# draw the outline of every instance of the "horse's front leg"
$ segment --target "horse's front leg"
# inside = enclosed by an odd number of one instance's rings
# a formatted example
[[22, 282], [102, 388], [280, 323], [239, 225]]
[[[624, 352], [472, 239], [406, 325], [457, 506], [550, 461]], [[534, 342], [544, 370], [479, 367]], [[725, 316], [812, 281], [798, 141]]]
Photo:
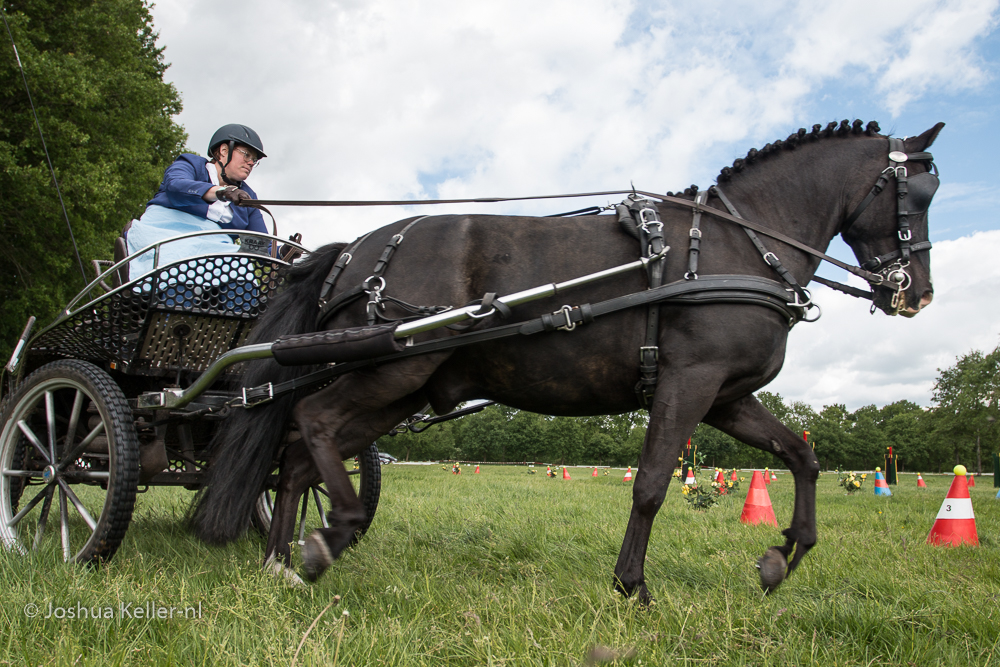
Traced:
[[[784, 461], [793, 475], [796, 488], [793, 517], [790, 527], [783, 531], [787, 541], [784, 545], [770, 548], [759, 561], [761, 584], [764, 591], [771, 592], [795, 569], [803, 557], [817, 542], [815, 517], [816, 487], [819, 470], [818, 460], [808, 444], [785, 426], [775, 417], [751, 394], [733, 402], [715, 407], [705, 416], [705, 422], [745, 443], [776, 455]], [[787, 560], [794, 547], [794, 556]]]
[[[644, 579], [644, 563], [653, 521], [662, 504], [682, 447], [714, 399], [716, 384], [709, 382], [691, 383], [675, 382], [672, 376], [670, 383], [662, 382], [656, 393], [633, 487], [633, 503], [623, 544], [615, 568], [615, 589], [627, 596], [635, 595], [645, 605], [651, 598]], [[695, 386], [699, 386], [698, 392], [690, 389]], [[678, 386], [688, 391], [677, 391]]]

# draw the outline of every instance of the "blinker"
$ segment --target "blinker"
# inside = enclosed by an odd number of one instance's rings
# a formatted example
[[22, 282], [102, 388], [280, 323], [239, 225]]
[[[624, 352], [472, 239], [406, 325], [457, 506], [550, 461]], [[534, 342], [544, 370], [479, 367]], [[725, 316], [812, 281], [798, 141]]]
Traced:
[[925, 172], [908, 178], [908, 190], [905, 203], [906, 211], [911, 214], [917, 214], [925, 212], [928, 208], [931, 201], [939, 186], [939, 178], [934, 174], [930, 172]]

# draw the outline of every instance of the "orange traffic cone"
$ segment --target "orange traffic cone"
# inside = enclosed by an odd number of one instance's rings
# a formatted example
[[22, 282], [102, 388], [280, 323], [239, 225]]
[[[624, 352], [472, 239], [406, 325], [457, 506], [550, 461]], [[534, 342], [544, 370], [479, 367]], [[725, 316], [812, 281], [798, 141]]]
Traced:
[[592, 477], [597, 477], [598, 475], [597, 468], [595, 467], [592, 474]]
[[734, 481], [734, 482], [738, 480], [738, 477], [735, 468], [732, 472], [730, 477], [730, 481]]
[[552, 471], [551, 470], [551, 466], [547, 466], [547, 471], [546, 473], [547, 477], [552, 477], [553, 475]]
[[693, 471], [693, 467], [689, 467], [688, 470], [687, 476], [685, 479], [684, 484], [688, 486], [692, 486], [696, 485], [696, 480]]
[[723, 473], [721, 469], [717, 469], [717, 473], [715, 481], [718, 483], [720, 483], [724, 484], [724, 477]]
[[480, 466], [481, 465], [477, 464], [475, 469], [474, 474], [480, 474]]
[[776, 527], [778, 526], [769, 495], [760, 472], [755, 470], [751, 482], [740, 519], [742, 523], [753, 524], [763, 523]]
[[955, 476], [947, 495], [940, 509], [927, 540], [928, 544], [948, 546], [956, 546], [965, 543], [971, 545], [978, 545], [978, 540], [973, 509], [966, 479], [966, 470], [964, 466], [959, 465], [954, 468]]
[[624, 482], [628, 482], [632, 481], [632, 477], [633, 477], [631, 469], [631, 467], [629, 466], [625, 475], [623, 479]]
[[971, 488], [975, 486], [975, 474], [968, 474], [967, 477], [968, 483], [968, 487]]
[[563, 479], [568, 480], [572, 479], [571, 478], [566, 468], [567, 467], [563, 467]]
[[778, 478], [777, 477], [773, 470], [772, 472], [771, 470], [771, 480], [773, 481], [777, 481]]
[[763, 482], [765, 486], [770, 484], [771, 481], [769, 469], [766, 467], [763, 472]]
[[919, 488], [927, 488], [927, 486], [921, 475], [918, 471], [917, 486]]

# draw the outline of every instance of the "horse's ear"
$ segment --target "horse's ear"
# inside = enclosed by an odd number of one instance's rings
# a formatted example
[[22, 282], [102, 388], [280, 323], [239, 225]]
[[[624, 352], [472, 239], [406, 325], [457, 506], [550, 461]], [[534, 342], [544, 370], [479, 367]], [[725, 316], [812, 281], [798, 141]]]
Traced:
[[904, 141], [907, 152], [912, 152], [923, 151], [931, 146], [941, 130], [946, 124], [940, 121], [930, 129], [918, 136], [909, 138]]

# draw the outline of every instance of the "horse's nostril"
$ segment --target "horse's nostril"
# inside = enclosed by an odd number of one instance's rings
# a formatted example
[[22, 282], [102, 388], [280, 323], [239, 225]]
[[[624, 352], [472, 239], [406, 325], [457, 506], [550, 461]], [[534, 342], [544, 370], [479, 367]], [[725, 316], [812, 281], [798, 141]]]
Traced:
[[933, 298], [933, 290], [926, 290], [922, 296], [920, 302], [920, 309], [928, 305], [932, 302]]

